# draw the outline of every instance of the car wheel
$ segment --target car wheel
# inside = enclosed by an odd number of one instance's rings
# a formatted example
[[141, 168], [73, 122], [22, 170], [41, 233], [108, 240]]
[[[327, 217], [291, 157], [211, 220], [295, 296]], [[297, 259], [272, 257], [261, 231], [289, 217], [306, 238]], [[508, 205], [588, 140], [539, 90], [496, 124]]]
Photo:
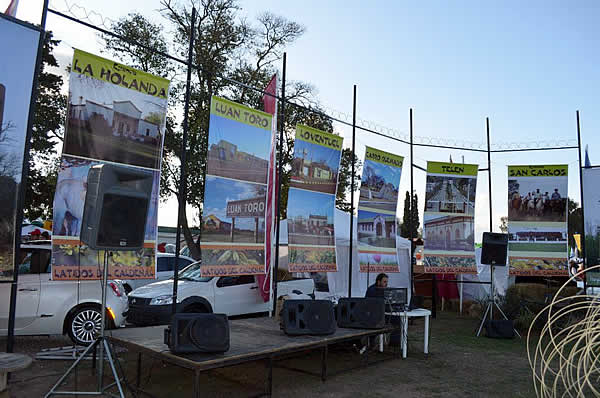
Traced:
[[75, 344], [80, 345], [88, 345], [93, 342], [100, 332], [101, 324], [101, 312], [99, 308], [91, 307], [82, 307], [75, 311], [70, 318], [68, 325], [68, 335]]
[[211, 312], [203, 305], [201, 305], [195, 304], [197, 305], [192, 305], [185, 308], [183, 312], [186, 313], [207, 313]]
[[126, 295], [129, 295], [132, 290], [131, 286], [129, 284], [125, 284], [124, 287]]

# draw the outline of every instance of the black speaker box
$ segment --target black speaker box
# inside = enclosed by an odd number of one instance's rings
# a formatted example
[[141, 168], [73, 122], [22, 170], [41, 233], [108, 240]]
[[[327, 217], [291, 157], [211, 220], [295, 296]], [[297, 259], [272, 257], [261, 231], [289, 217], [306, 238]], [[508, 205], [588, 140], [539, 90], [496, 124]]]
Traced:
[[228, 318], [226, 314], [184, 313], [179, 313], [172, 316], [171, 325], [165, 330], [164, 341], [173, 353], [220, 353], [228, 351], [230, 346], [230, 338]]
[[383, 298], [340, 298], [337, 307], [337, 326], [344, 328], [377, 329], [385, 326], [385, 302]]
[[288, 335], [329, 335], [335, 333], [336, 325], [333, 303], [328, 300], [288, 300], [283, 303], [282, 318], [282, 324], [284, 333]]
[[492, 338], [503, 338], [507, 339], [514, 338], [515, 335], [514, 330], [514, 324], [512, 320], [492, 320], [486, 322], [485, 326], [486, 330], [486, 336]]
[[410, 310], [414, 309], [423, 308], [424, 306], [424, 296], [420, 295], [416, 295], [414, 294], [411, 296], [409, 308]]
[[483, 235], [481, 258], [481, 264], [500, 266], [506, 266], [508, 239], [508, 234], [484, 232]]
[[135, 250], [143, 247], [146, 222], [149, 204], [151, 198], [153, 182], [153, 176], [151, 172], [128, 167], [109, 164], [104, 164], [91, 167], [88, 173], [87, 188], [80, 239], [91, 248], [98, 250]]

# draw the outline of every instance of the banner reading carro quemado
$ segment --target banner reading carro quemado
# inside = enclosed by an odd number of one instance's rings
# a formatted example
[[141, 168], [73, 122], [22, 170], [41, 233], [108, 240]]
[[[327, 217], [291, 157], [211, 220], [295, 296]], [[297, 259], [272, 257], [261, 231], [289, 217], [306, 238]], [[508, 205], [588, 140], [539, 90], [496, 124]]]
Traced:
[[52, 278], [56, 280], [91, 279], [101, 279], [104, 252], [91, 249], [80, 241], [80, 232], [87, 187], [87, 178], [90, 167], [105, 163], [111, 163], [126, 167], [149, 170], [153, 173], [153, 188], [145, 227], [144, 246], [140, 250], [115, 252], [108, 258], [109, 278], [128, 279], [151, 279], [155, 277], [158, 202], [160, 173], [168, 97], [169, 81], [119, 63], [75, 49], [70, 75], [67, 118], [63, 148], [53, 208], [52, 267]]
[[[287, 208], [289, 267], [289, 272], [300, 272], [321, 273], [337, 271], [335, 246], [334, 215], [336, 191], [343, 137], [298, 124], [296, 131]], [[322, 284], [326, 285], [326, 274], [324, 274]]]
[[202, 250], [202, 266], [201, 271], [203, 276], [246, 275], [265, 274], [265, 228], [267, 180], [271, 142], [272, 115], [217, 97], [213, 96], [211, 102], [209, 141], [203, 211], [201, 246]]
[[428, 162], [427, 169], [426, 192], [423, 235], [424, 235], [424, 268], [426, 273], [477, 273], [474, 246], [474, 219], [475, 199], [478, 165], [435, 162]]
[[388, 273], [399, 272], [396, 249], [396, 241], [397, 229], [396, 213], [399, 185], [402, 171], [403, 157], [369, 147], [366, 147], [365, 161], [363, 167], [358, 208], [358, 222], [357, 226], [360, 272]]
[[567, 219], [568, 177], [568, 165], [537, 165], [535, 166], [508, 166], [508, 214], [509, 254], [510, 274], [524, 276], [556, 275], [560, 276], [568, 274], [568, 258]]

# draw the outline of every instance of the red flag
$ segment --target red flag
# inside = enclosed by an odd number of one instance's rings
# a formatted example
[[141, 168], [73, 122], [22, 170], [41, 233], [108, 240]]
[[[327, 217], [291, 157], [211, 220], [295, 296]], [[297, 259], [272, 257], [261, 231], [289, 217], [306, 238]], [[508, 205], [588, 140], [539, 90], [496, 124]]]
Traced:
[[16, 15], [18, 4], [18, 0], [11, 0], [11, 1], [4, 13], [12, 17], [16, 17]]
[[274, 236], [274, 210], [276, 203], [275, 199], [276, 195], [277, 180], [275, 166], [276, 168], [276, 160], [275, 156], [276, 150], [276, 125], [277, 103], [276, 99], [277, 85], [277, 75], [274, 75], [266, 88], [263, 97], [264, 111], [275, 116], [272, 129], [272, 139], [269, 164], [267, 194], [266, 225], [266, 240], [265, 244], [266, 250], [266, 273], [261, 275], [256, 275], [256, 281], [260, 288], [260, 293], [264, 301], [268, 303], [270, 296], [270, 282], [271, 264], [273, 257], [272, 249]]

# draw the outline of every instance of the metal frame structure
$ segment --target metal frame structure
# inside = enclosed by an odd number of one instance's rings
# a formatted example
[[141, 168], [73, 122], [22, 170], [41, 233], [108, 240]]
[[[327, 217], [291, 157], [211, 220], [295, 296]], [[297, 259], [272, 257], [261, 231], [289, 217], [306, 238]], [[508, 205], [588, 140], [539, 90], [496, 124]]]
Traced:
[[[285, 108], [286, 104], [306, 110], [347, 126], [352, 127], [352, 157], [356, 156], [355, 149], [356, 129], [408, 145], [410, 150], [411, 171], [411, 187], [410, 206], [411, 212], [414, 205], [414, 169], [425, 170], [413, 161], [414, 146], [487, 153], [489, 167], [478, 170], [488, 172], [489, 209], [489, 229], [492, 230], [492, 193], [491, 157], [492, 153], [578, 149], [580, 162], [580, 187], [582, 195], [582, 219], [583, 217], [583, 187], [581, 157], [581, 144], [579, 122], [579, 114], [577, 110], [577, 124], [578, 146], [558, 146], [510, 149], [491, 149], [489, 119], [486, 117], [487, 150], [455, 145], [440, 145], [414, 141], [413, 132], [413, 110], [410, 108], [410, 136], [409, 141], [371, 128], [357, 125], [356, 102], [356, 85], [354, 89], [352, 123], [311, 108], [287, 100], [285, 95], [287, 54], [283, 53], [283, 74], [281, 96], [268, 93], [264, 90], [250, 86], [225, 76], [216, 76], [239, 86], [261, 94], [274, 97], [280, 101], [280, 112], [278, 166], [280, 176], [283, 169], [283, 137], [285, 129], [284, 123]], [[187, 60], [181, 59], [142, 44], [128, 40], [122, 36], [108, 30], [53, 9], [48, 8], [48, 0], [44, 0], [42, 16], [41, 33], [36, 68], [38, 72], [41, 65], [41, 53], [45, 29], [46, 17], [48, 12], [65, 19], [153, 52], [187, 67], [187, 75], [183, 132], [181, 151], [182, 161], [179, 185], [179, 203], [176, 247], [179, 249], [181, 236], [181, 224], [182, 206], [185, 206], [185, 150], [187, 146], [187, 135], [188, 129], [187, 120], [189, 105], [191, 74], [192, 69], [199, 70], [199, 66], [193, 63], [194, 38], [192, 33]], [[272, 286], [273, 310], [275, 309], [277, 296], [277, 274], [279, 262], [279, 236], [281, 189], [278, 189], [277, 201], [275, 262], [272, 271], [274, 275]], [[11, 292], [11, 310], [9, 318], [9, 337], [6, 351], [12, 350], [14, 331], [14, 312], [16, 300], [16, 277]], [[35, 100], [37, 96], [37, 72], [32, 92], [29, 122], [27, 132], [29, 138], [31, 134]], [[348, 268], [349, 286], [348, 296], [353, 296], [351, 291], [353, 260], [350, 252]], [[411, 229], [411, 265], [409, 272], [412, 291], [413, 287], [412, 252], [413, 238]], [[173, 312], [177, 311], [176, 301], [177, 293], [177, 283], [174, 283], [173, 294]], [[29, 144], [27, 144], [23, 172], [26, 176], [29, 151]], [[353, 180], [351, 187], [351, 221], [354, 211], [353, 189], [355, 184]], [[22, 221], [22, 204], [19, 204], [18, 215], [18, 222]], [[436, 282], [435, 274], [433, 274], [433, 293], [435, 297]], [[23, 197], [25, 184], [22, 183], [20, 197]], [[16, 245], [17, 251], [21, 239], [17, 236]], [[432, 315], [436, 314], [435, 301], [434, 299]], [[350, 222], [350, 233], [352, 238], [353, 222]], [[191, 24], [195, 24], [195, 8]], [[586, 231], [582, 231], [584, 243]], [[477, 282], [485, 285], [492, 282]], [[467, 283], [456, 281], [442, 281], [448, 282]], [[177, 272], [175, 273], [175, 281], [177, 281]], [[352, 252], [352, 241], [349, 248]], [[176, 258], [180, 251], [176, 250]], [[353, 172], [354, 177], [354, 164], [352, 164]], [[585, 247], [583, 250], [585, 259]], [[175, 270], [177, 271], [177, 260]]]

